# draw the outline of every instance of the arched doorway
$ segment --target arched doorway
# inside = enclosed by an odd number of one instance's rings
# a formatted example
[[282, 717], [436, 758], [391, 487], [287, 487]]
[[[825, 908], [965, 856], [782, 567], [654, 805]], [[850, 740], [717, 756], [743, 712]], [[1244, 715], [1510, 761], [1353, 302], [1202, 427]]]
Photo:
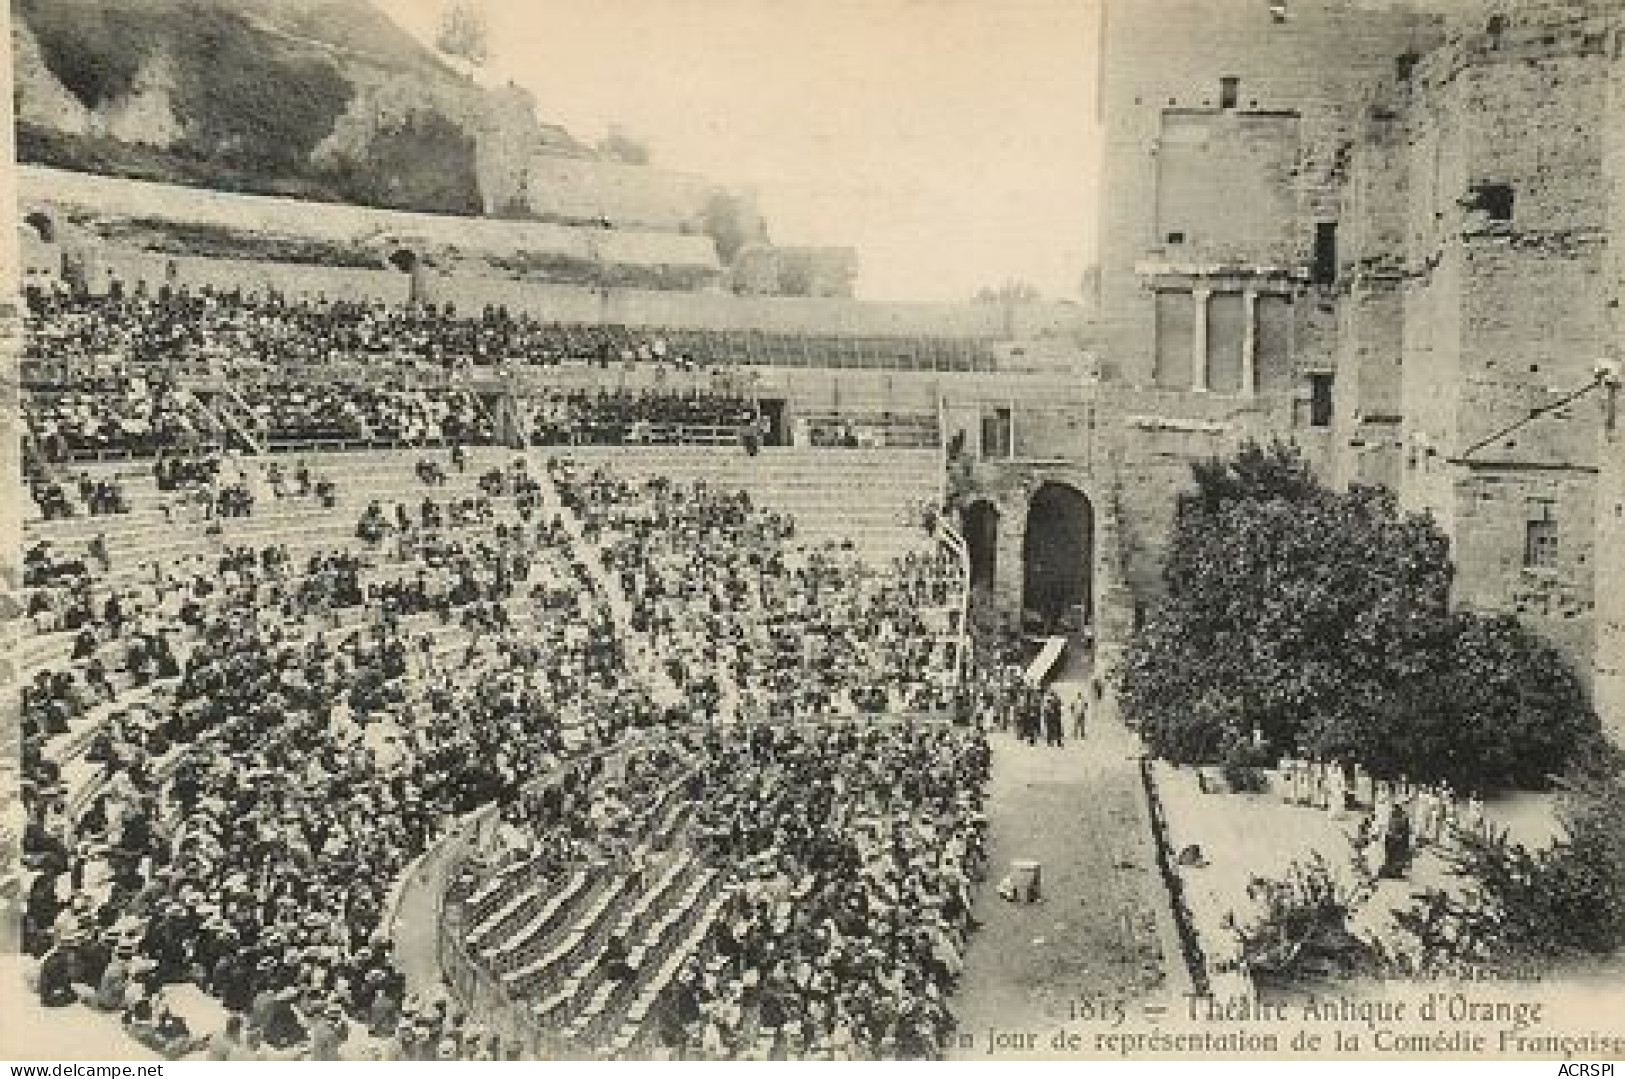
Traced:
[[1075, 488], [1061, 483], [1045, 482], [1029, 502], [1023, 546], [1023, 620], [1041, 632], [1077, 632], [1092, 621], [1093, 597], [1092, 563], [1093, 551], [1093, 509], [1087, 497]]
[[965, 506], [961, 512], [961, 531], [968, 549], [971, 589], [976, 592], [991, 591], [996, 577], [997, 559], [998, 511], [992, 502], [982, 499]]

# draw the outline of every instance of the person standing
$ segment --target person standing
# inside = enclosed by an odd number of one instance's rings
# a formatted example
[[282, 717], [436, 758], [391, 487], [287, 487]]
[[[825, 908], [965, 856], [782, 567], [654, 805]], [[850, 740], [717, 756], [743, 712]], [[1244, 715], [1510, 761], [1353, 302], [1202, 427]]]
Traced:
[[1046, 745], [1058, 748], [1063, 745], [1064, 733], [1062, 707], [1058, 696], [1052, 691], [1046, 691], [1042, 700], [1042, 718]]
[[1386, 828], [1383, 835], [1384, 851], [1383, 864], [1379, 876], [1389, 879], [1403, 878], [1409, 869], [1412, 856], [1412, 821], [1409, 809], [1403, 801], [1397, 800], [1391, 804]]

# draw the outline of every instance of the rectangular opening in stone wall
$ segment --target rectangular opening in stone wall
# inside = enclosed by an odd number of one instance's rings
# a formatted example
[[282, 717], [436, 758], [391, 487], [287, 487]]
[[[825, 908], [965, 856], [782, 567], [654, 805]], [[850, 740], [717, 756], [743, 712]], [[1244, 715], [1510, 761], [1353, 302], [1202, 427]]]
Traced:
[[1558, 539], [1557, 522], [1548, 518], [1526, 520], [1523, 565], [1527, 568], [1556, 568], [1558, 553]]
[[1220, 81], [1220, 106], [1224, 109], [1236, 109], [1239, 101], [1239, 78], [1234, 76], [1223, 76]]
[[1208, 329], [1208, 377], [1210, 390], [1222, 393], [1238, 393], [1241, 387], [1241, 365], [1246, 313], [1243, 296], [1239, 293], [1214, 293], [1209, 299], [1207, 307]]
[[1469, 206], [1472, 210], [1486, 214], [1492, 221], [1508, 222], [1512, 220], [1515, 200], [1515, 194], [1511, 185], [1499, 183], [1476, 183], [1469, 188]]
[[1309, 422], [1312, 427], [1330, 427], [1333, 416], [1333, 403], [1334, 375], [1329, 372], [1313, 372], [1308, 375], [1310, 389]]
[[996, 407], [982, 415], [982, 457], [993, 459], [1001, 459], [1011, 457], [1013, 449], [1012, 426], [1012, 410], [1008, 407]]
[[1156, 346], [1154, 372], [1154, 383], [1158, 388], [1190, 389], [1192, 368], [1191, 356], [1194, 320], [1194, 300], [1189, 291], [1159, 291], [1156, 295]]
[[1316, 222], [1312, 269], [1312, 282], [1319, 285], [1330, 285], [1335, 283], [1337, 278], [1337, 222]]
[[1185, 244], [1185, 233], [1182, 231], [1171, 231], [1166, 234], [1166, 244], [1170, 246], [1177, 246]]
[[1298, 385], [1294, 373], [1294, 332], [1295, 312], [1289, 296], [1267, 294], [1259, 296], [1256, 307], [1256, 377], [1258, 390], [1263, 393], [1292, 391]]

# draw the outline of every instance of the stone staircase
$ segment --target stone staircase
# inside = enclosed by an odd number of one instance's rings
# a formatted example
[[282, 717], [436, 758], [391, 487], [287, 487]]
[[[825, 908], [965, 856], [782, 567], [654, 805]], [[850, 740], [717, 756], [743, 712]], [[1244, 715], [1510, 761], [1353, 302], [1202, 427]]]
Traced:
[[598, 596], [606, 603], [621, 638], [626, 645], [626, 659], [629, 667], [643, 679], [657, 703], [668, 705], [681, 701], [684, 696], [649, 644], [647, 636], [634, 630], [632, 605], [618, 579], [605, 569], [602, 544], [588, 541], [580, 516], [563, 501], [555, 480], [544, 467], [533, 470], [542, 488], [542, 513], [560, 522], [582, 554], [582, 562]]
[[[535, 1025], [574, 1050], [595, 1054], [634, 1044], [646, 1034], [658, 996], [686, 959], [702, 946], [727, 894], [724, 873], [704, 864], [679, 838], [693, 806], [680, 796], [683, 779], [667, 785], [655, 800], [645, 828], [650, 847], [658, 853], [637, 873], [602, 864], [580, 865], [548, 877], [537, 860], [522, 858], [493, 872], [466, 900], [466, 951]], [[630, 977], [613, 978], [603, 950], [612, 937], [623, 943]]]

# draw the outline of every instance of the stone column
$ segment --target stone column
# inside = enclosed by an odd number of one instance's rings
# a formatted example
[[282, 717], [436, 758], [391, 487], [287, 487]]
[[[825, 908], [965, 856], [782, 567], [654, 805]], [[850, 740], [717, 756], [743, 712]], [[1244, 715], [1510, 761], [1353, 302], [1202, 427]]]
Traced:
[[1205, 392], [1208, 388], [1208, 302], [1213, 292], [1210, 288], [1193, 289], [1192, 296], [1194, 307], [1192, 333], [1191, 371], [1192, 377], [1191, 389], [1198, 392]]
[[994, 592], [996, 609], [1014, 625], [1019, 626], [1024, 586], [1024, 568], [1023, 551], [1027, 506], [1024, 488], [1011, 482], [995, 503], [998, 510]]
[[1244, 332], [1242, 350], [1240, 380], [1240, 395], [1245, 398], [1252, 398], [1257, 393], [1256, 354], [1257, 335], [1256, 320], [1258, 295], [1255, 290], [1249, 289], [1243, 292], [1243, 312]]

